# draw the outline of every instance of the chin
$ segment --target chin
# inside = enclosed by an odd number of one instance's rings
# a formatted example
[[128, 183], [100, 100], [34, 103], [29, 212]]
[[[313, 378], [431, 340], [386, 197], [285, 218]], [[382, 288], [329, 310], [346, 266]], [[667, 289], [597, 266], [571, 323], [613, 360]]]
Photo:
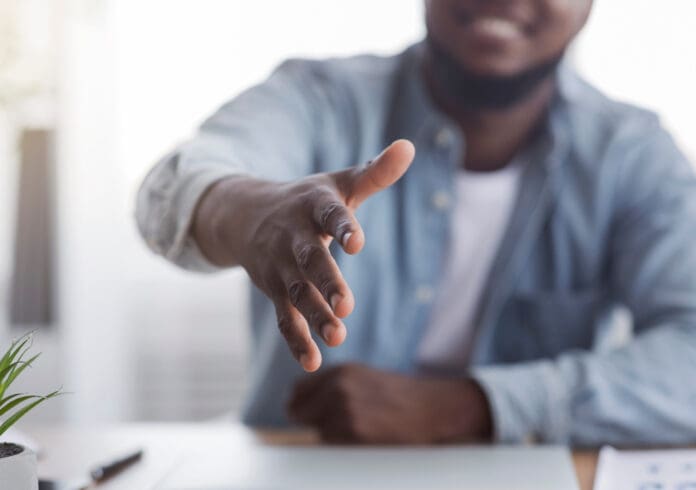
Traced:
[[525, 56], [517, 46], [494, 46], [468, 42], [460, 45], [461, 49], [451, 49], [451, 55], [463, 69], [480, 76], [489, 77], [510, 77], [525, 71], [531, 67], [529, 57]]
[[482, 77], [499, 78], [504, 78], [513, 77], [527, 70], [529, 67], [513, 61], [498, 58], [482, 59], [479, 58], [475, 60], [461, 60], [461, 68]]

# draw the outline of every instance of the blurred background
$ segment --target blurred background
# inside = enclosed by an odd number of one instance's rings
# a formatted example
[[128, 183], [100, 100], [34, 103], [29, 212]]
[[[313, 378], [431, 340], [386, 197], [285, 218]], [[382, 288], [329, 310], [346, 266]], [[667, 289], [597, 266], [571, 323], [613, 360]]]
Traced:
[[[158, 157], [192, 133], [204, 117], [247, 86], [263, 79], [277, 63], [289, 56], [324, 57], [362, 52], [395, 53], [423, 36], [422, 0], [253, 0], [0, 0], [0, 345], [28, 330], [36, 330], [36, 345], [44, 354], [21, 388], [41, 391], [62, 385], [71, 394], [31, 414], [28, 420], [89, 424], [128, 420], [203, 420], [238, 411], [247, 369], [247, 282], [240, 270], [206, 277], [182, 272], [149, 253], [137, 234], [133, 218], [135, 194], [141, 179]], [[597, 0], [590, 22], [569, 56], [581, 72], [611, 96], [656, 110], [694, 162], [696, 155], [696, 1], [684, 0]]]

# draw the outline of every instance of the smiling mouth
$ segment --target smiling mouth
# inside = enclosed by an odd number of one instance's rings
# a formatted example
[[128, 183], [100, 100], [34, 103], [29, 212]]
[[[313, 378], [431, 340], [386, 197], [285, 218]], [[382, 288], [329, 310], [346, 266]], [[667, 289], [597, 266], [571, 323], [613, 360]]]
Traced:
[[477, 12], [467, 11], [463, 9], [458, 9], [453, 13], [460, 26], [468, 31], [476, 37], [483, 41], [496, 42], [513, 41], [532, 34], [532, 23], [528, 16], [520, 12], [512, 11], [500, 11], [492, 10]]
[[460, 23], [463, 31], [470, 41], [482, 47], [500, 48], [507, 47], [525, 40], [531, 34], [526, 25], [517, 21], [506, 17], [489, 15], [482, 15], [480, 16], [470, 17]]
[[478, 17], [469, 21], [468, 26], [471, 30], [478, 34], [493, 38], [508, 39], [517, 38], [525, 34], [524, 29], [517, 23], [511, 20], [500, 17], [487, 16], [483, 17]]

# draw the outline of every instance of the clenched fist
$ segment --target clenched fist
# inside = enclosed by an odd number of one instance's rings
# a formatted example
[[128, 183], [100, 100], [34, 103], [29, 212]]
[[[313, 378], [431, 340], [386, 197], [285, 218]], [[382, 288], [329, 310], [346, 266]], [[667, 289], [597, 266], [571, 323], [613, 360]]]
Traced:
[[303, 425], [315, 428], [325, 441], [335, 443], [400, 444], [422, 444], [490, 441], [492, 433], [492, 418], [488, 401], [481, 387], [471, 379], [418, 377], [383, 371], [359, 364], [344, 364], [310, 375], [295, 385], [288, 406], [289, 416]]
[[362, 249], [366, 238], [353, 212], [370, 196], [394, 184], [407, 171], [416, 151], [408, 140], [397, 140], [366, 166], [350, 168], [339, 172], [315, 174], [293, 183], [276, 183], [245, 176], [230, 177], [214, 184], [201, 200], [194, 216], [192, 233], [201, 250], [210, 261], [220, 266], [242, 265], [256, 286], [273, 301], [280, 330], [295, 357], [306, 371], [315, 371], [321, 365], [321, 353], [309, 333], [312, 328], [330, 347], [342, 344], [347, 331], [341, 319], [350, 314], [354, 306], [354, 297], [327, 247], [334, 238], [348, 254], [356, 254]]

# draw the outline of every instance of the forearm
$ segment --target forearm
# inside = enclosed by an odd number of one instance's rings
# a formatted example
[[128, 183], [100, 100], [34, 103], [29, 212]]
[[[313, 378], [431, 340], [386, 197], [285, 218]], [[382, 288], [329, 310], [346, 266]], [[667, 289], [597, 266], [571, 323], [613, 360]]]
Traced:
[[487, 366], [476, 368], [473, 374], [487, 393], [493, 413], [496, 441], [514, 443], [530, 440], [586, 446], [595, 446], [607, 443], [627, 445], [656, 444], [676, 444], [696, 440], [696, 390], [692, 381], [696, 376], [696, 328], [683, 325], [655, 327], [621, 348], [606, 353], [567, 353], [554, 360], [544, 360], [509, 366]]

